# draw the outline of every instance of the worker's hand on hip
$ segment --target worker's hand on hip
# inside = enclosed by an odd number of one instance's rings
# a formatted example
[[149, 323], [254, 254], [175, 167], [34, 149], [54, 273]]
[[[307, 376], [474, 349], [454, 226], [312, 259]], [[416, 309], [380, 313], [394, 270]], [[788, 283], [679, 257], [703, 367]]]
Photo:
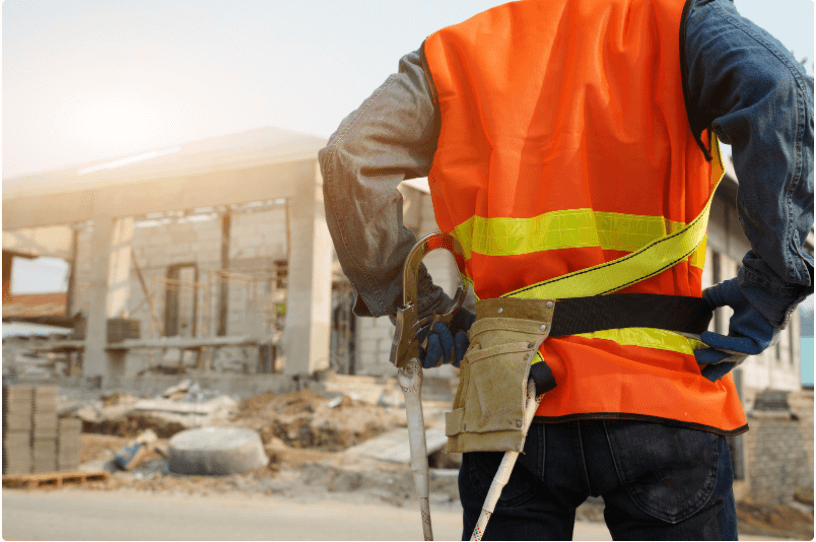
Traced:
[[460, 308], [449, 324], [437, 322], [430, 331], [424, 329], [418, 333], [417, 337], [421, 346], [427, 340], [425, 347], [420, 346], [420, 361], [425, 369], [437, 367], [443, 364], [451, 363], [457, 368], [465, 354], [469, 345], [467, 332], [475, 320], [475, 314], [464, 308]]
[[698, 364], [703, 365], [702, 375], [713, 382], [718, 380], [751, 355], [756, 355], [778, 341], [779, 329], [775, 327], [744, 297], [736, 277], [706, 289], [703, 293], [703, 298], [712, 310], [724, 306], [730, 307], [735, 311], [730, 320], [728, 337], [708, 331], [701, 334], [701, 341], [710, 348], [694, 351]]

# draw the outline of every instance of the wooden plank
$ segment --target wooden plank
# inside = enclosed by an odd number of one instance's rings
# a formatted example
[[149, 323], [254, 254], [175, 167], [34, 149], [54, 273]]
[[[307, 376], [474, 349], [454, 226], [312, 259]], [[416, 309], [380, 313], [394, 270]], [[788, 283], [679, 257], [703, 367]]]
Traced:
[[106, 481], [109, 474], [105, 471], [69, 471], [67, 472], [55, 472], [31, 474], [3, 475], [2, 477], [3, 487], [32, 487], [36, 488], [46, 485], [60, 487], [65, 483], [76, 483], [81, 484], [88, 481]]

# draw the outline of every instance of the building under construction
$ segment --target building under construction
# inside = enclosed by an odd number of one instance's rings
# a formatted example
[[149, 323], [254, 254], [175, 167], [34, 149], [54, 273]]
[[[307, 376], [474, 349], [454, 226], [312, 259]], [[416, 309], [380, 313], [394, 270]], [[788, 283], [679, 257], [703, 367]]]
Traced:
[[[342, 373], [381, 374], [387, 369], [392, 331], [388, 322], [357, 322], [351, 312], [353, 292], [339, 268], [325, 224], [317, 151], [327, 143], [323, 139], [269, 128], [224, 136], [114, 160], [89, 164], [3, 181], [4, 320], [24, 320], [72, 327], [72, 335], [51, 345], [66, 356], [66, 373], [113, 381], [133, 375], [182, 372], [190, 368], [221, 373], [279, 373], [302, 376], [332, 367]], [[71, 264], [68, 291], [62, 298], [56, 293], [32, 307], [11, 296], [10, 276], [14, 257], [58, 256]], [[422, 234], [435, 230], [428, 191], [404, 186], [406, 224]], [[436, 273], [445, 288], [456, 278], [452, 266], [441, 260]]]

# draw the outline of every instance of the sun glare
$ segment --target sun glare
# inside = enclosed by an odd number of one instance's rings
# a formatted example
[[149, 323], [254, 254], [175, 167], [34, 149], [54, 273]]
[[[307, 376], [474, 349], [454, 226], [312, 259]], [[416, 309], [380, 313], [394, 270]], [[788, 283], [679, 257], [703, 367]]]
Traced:
[[149, 114], [141, 107], [137, 107], [127, 104], [114, 102], [105, 104], [98, 104], [94, 107], [90, 108], [79, 118], [78, 135], [92, 141], [96, 140], [111, 143], [126, 143], [136, 139], [141, 139], [150, 131], [150, 121]]
[[172, 113], [162, 99], [160, 93], [116, 87], [98, 87], [74, 94], [72, 99], [67, 99], [55, 119], [62, 117], [65, 128], [70, 127], [67, 134], [75, 144], [83, 147], [100, 158], [127, 155], [161, 146], [168, 127], [172, 125]]

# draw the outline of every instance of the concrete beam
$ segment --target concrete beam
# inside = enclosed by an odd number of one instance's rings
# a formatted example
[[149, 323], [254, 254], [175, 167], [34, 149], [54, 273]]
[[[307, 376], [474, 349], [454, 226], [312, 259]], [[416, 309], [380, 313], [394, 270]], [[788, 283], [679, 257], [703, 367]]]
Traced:
[[312, 170], [313, 179], [311, 183], [301, 185], [300, 190], [290, 201], [291, 239], [291, 253], [289, 261], [284, 346], [286, 356], [285, 375], [307, 375], [329, 367], [330, 320], [331, 314], [332, 244], [326, 223], [321, 174], [316, 160]]
[[65, 224], [93, 219], [98, 213], [112, 218], [143, 215], [154, 212], [163, 212], [279, 198], [294, 197], [299, 186], [311, 183], [316, 160], [303, 160], [296, 162], [280, 163], [241, 169], [202, 174], [148, 179], [113, 185], [101, 185], [95, 188], [34, 195], [4, 198], [2, 203], [3, 217], [3, 230], [9, 230]]

